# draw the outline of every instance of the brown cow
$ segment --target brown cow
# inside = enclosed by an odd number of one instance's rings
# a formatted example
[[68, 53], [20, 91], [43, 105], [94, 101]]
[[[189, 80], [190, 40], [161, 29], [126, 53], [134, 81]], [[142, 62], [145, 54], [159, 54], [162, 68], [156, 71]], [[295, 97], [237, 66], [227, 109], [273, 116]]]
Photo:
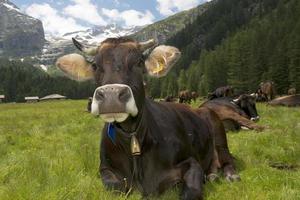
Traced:
[[246, 95], [244, 94], [235, 99], [230, 98], [226, 97], [220, 98], [215, 99], [204, 102], [200, 107], [206, 107], [216, 112], [219, 117], [222, 121], [227, 131], [231, 130], [232, 131], [238, 130], [241, 128], [253, 129], [259, 131], [263, 129], [263, 127], [256, 124], [253, 122], [259, 120], [259, 116], [256, 109], [255, 102], [255, 97], [250, 95]]
[[191, 103], [192, 95], [190, 91], [188, 90], [182, 90], [184, 91], [180, 91], [178, 96], [179, 100], [179, 103]]
[[296, 88], [290, 88], [288, 91], [288, 95], [295, 95], [296, 93]]
[[267, 101], [272, 101], [270, 100], [274, 99], [275, 95], [275, 89], [274, 82], [272, 81], [268, 81], [264, 82], [261, 82], [259, 86], [259, 89], [258, 89], [261, 93], [261, 94], [266, 100]]
[[279, 97], [269, 102], [268, 105], [277, 106], [284, 106], [293, 107], [300, 106], [300, 95], [298, 94], [299, 95], [295, 94], [297, 95], [291, 95], [287, 96]]
[[217, 88], [214, 92], [208, 94], [208, 99], [211, 100], [216, 98], [225, 97], [232, 97], [234, 93], [232, 86], [225, 86]]
[[176, 97], [171, 95], [168, 95], [168, 97], [167, 95], [163, 101], [166, 102], [173, 102], [177, 101]]
[[267, 95], [263, 93], [261, 89], [259, 89], [261, 88], [257, 89], [256, 93], [252, 93], [256, 96], [256, 101], [259, 102], [267, 102], [268, 100], [268, 99]]
[[199, 94], [197, 92], [193, 91], [192, 90], [191, 96], [194, 102], [196, 101], [199, 96]]
[[[124, 192], [130, 192], [132, 188], [136, 188], [145, 196], [162, 193], [167, 189], [182, 182], [181, 199], [190, 200], [198, 200], [203, 199], [203, 186], [204, 178], [214, 179], [219, 166], [223, 171], [227, 180], [240, 180], [235, 171], [232, 157], [228, 149], [224, 128], [220, 120], [214, 112], [205, 108], [193, 111], [187, 105], [172, 103], [159, 103], [146, 98], [143, 83], [143, 73], [148, 69], [157, 68], [159, 62], [161, 68], [169, 68], [178, 60], [180, 53], [176, 48], [168, 46], [159, 46], [153, 49], [154, 41], [139, 43], [133, 40], [125, 38], [111, 38], [102, 42], [100, 46], [94, 49], [86, 49], [76, 41], [74, 41], [83, 51], [95, 57], [95, 61], [91, 63], [86, 62], [83, 56], [71, 54], [58, 59], [57, 65], [72, 78], [79, 80], [95, 79], [97, 86], [93, 96], [92, 113], [101, 117], [106, 122], [102, 133], [100, 155], [100, 174], [104, 185], [108, 188]], [[149, 75], [156, 77], [157, 73], [147, 71]], [[152, 47], [150, 54], [145, 55], [144, 52]]]

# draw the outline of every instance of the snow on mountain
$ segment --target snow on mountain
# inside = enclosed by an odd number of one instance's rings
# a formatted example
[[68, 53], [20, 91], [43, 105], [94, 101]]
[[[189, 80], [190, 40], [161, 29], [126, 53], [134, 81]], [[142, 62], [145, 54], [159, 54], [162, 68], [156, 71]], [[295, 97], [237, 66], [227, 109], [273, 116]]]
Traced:
[[43, 46], [45, 41], [44, 38], [44, 31], [43, 26], [41, 21], [25, 14], [21, 12], [21, 11], [18, 7], [8, 0], [0, 0], [0, 56], [10, 56], [14, 57], [21, 56], [26, 56], [34, 54], [39, 52]]
[[71, 39], [74, 38], [80, 42], [86, 45], [93, 46], [97, 45], [101, 42], [107, 38], [114, 37], [118, 37], [123, 36], [130, 35], [142, 29], [144, 27], [134, 27], [126, 28], [119, 26], [115, 24], [104, 26], [96, 26], [83, 31], [78, 31], [74, 32], [66, 33], [62, 36], [56, 36], [48, 34], [45, 34], [46, 42], [42, 51], [42, 54], [37, 57], [38, 63], [39, 66], [43, 66], [43, 69], [48, 66], [54, 65], [57, 58], [68, 53], [75, 52], [76, 50], [73, 44]]
[[112, 25], [104, 26], [96, 26], [92, 28], [88, 29], [84, 31], [79, 31], [75, 32], [67, 33], [63, 35], [63, 38], [68, 39], [74, 38], [82, 42], [93, 45], [93, 44], [97, 44], [107, 38], [112, 37], [118, 37], [128, 35], [130, 35], [136, 32], [142, 28], [143, 27], [136, 27], [126, 28], [119, 26], [115, 24], [110, 24]]
[[9, 3], [10, 2], [7, 2], [2, 4], [10, 10], [14, 10], [21, 13], [20, 9], [14, 5]]

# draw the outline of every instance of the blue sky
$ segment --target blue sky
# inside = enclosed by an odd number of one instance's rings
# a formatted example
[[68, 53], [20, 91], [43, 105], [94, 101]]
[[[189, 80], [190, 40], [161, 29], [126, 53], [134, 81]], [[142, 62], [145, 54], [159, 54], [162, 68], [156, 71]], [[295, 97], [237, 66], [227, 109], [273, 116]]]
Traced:
[[67, 32], [82, 30], [95, 25], [105, 25], [113, 23], [128, 27], [132, 26], [149, 24], [167, 17], [178, 12], [189, 9], [209, 0], [10, 0], [15, 4], [25, 13], [39, 19], [43, 22], [45, 31], [55, 35], [61, 35]]

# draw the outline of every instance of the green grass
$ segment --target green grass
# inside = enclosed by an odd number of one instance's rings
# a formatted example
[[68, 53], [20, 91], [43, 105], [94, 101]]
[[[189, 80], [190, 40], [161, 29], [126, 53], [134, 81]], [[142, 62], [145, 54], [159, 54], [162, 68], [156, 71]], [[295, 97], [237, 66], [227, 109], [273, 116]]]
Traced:
[[[105, 190], [98, 176], [100, 131], [103, 125], [102, 121], [85, 112], [86, 101], [68, 101], [63, 101], [39, 103], [35, 104], [0, 104], [0, 199], [6, 200], [31, 199], [96, 199], [100, 200], [111, 199], [125, 199], [125, 197]], [[263, 132], [245, 131], [228, 134], [230, 149], [236, 159], [237, 165], [242, 181], [235, 183], [227, 183], [224, 179], [217, 183], [209, 183], [205, 185], [205, 197], [210, 200], [247, 199], [251, 200], [255, 199], [259, 200], [272, 199], [293, 200], [300, 199], [300, 169], [292, 170], [280, 170], [270, 167], [270, 163], [284, 163], [292, 165], [300, 165], [300, 108], [275, 108], [259, 104], [258, 108], [261, 118], [260, 124], [270, 127]], [[177, 198], [177, 192], [169, 191], [159, 199], [173, 200]], [[128, 198], [134, 200], [141, 198], [140, 193], [136, 192]]]

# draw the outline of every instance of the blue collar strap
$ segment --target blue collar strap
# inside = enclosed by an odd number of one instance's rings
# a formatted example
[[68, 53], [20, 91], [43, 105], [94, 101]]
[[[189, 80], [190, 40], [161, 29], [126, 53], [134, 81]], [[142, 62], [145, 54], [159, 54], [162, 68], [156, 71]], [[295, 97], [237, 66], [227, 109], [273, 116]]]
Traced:
[[114, 144], [116, 144], [116, 131], [114, 126], [113, 123], [109, 123], [108, 126], [107, 130], [107, 134], [110, 139], [113, 143]]

